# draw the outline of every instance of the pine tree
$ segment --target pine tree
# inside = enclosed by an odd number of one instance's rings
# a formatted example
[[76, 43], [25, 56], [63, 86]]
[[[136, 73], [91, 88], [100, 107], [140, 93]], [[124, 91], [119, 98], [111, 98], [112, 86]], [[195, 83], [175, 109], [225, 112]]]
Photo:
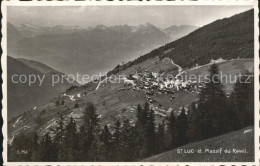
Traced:
[[219, 70], [218, 65], [214, 64], [210, 66], [209, 73], [210, 73], [209, 78], [205, 85], [205, 86], [200, 94], [199, 103], [199, 110], [201, 113], [200, 121], [197, 123], [201, 123], [201, 134], [203, 138], [204, 139], [219, 135], [224, 133], [227, 131], [228, 127], [227, 128], [228, 123], [227, 114], [228, 116], [227, 103], [227, 99], [225, 94], [223, 90], [223, 86], [220, 79], [219, 74]]
[[113, 149], [112, 148], [113, 154], [113, 160], [116, 161], [120, 160], [120, 159], [119, 155], [120, 157], [121, 145], [121, 131], [120, 129], [121, 125], [119, 120], [116, 120], [116, 121], [113, 127], [113, 133], [112, 137]]
[[254, 79], [251, 74], [247, 70], [245, 73], [238, 78], [236, 83], [234, 85], [233, 91], [230, 96], [229, 101], [229, 108], [231, 111], [229, 115], [229, 120], [232, 126], [232, 129], [237, 130], [247, 126], [255, 124], [254, 123]]
[[123, 122], [121, 132], [122, 137], [121, 135], [122, 141], [121, 139], [122, 152], [121, 150], [122, 161], [130, 161], [134, 158], [134, 154], [136, 149], [135, 148], [135, 142], [134, 144], [135, 138], [135, 128], [130, 124], [129, 119], [125, 119]]
[[40, 150], [39, 143], [39, 138], [37, 134], [38, 133], [34, 133], [32, 143], [32, 161], [39, 161], [40, 160], [40, 156], [39, 151]]
[[111, 134], [107, 126], [108, 125], [105, 125], [103, 130], [102, 131], [102, 148], [103, 146], [102, 150], [103, 148], [102, 155], [103, 161], [110, 161], [111, 159]]
[[141, 104], [138, 104], [137, 109], [136, 118], [137, 118], [135, 126], [135, 128], [136, 132], [135, 130], [136, 136], [135, 140], [136, 148], [136, 153], [135, 155], [138, 159], [140, 156], [140, 151], [142, 147], [143, 139], [143, 111], [140, 105]]
[[97, 161], [98, 159], [98, 154], [100, 153], [101, 149], [100, 145], [101, 145], [100, 141], [99, 137], [100, 138], [99, 134], [100, 132], [100, 127], [98, 115], [96, 112], [96, 109], [93, 103], [87, 103], [84, 114], [84, 123], [87, 137], [86, 137], [88, 153], [88, 160], [91, 161]]
[[140, 120], [141, 118], [142, 113], [142, 109], [140, 104], [137, 105], [137, 110], [136, 114], [137, 120]]
[[150, 110], [150, 107], [148, 102], [145, 102], [143, 111], [142, 112], [142, 125], [144, 126], [148, 124], [148, 118]]
[[201, 114], [200, 109], [199, 111], [196, 107], [196, 103], [194, 101], [191, 105], [190, 112], [188, 115], [188, 129], [187, 133], [188, 141], [191, 142], [195, 142], [201, 140], [202, 140], [201, 129], [202, 131], [201, 122], [200, 124], [201, 120], [200, 118], [202, 117]]
[[172, 110], [169, 116], [166, 120], [167, 120], [167, 130], [166, 141], [167, 147], [168, 149], [172, 149], [176, 147], [176, 139], [175, 141], [176, 137], [176, 119], [174, 114]]
[[43, 136], [43, 140], [41, 142], [41, 160], [44, 161], [53, 161], [52, 152], [52, 141], [48, 133], [47, 133]]
[[176, 138], [177, 146], [181, 146], [187, 143], [188, 143], [187, 137], [186, 135], [188, 128], [188, 123], [187, 118], [184, 107], [182, 107], [181, 114], [177, 117], [176, 124], [176, 136], [177, 134]]
[[147, 136], [146, 140], [148, 141], [147, 143], [148, 155], [151, 155], [155, 153], [155, 145], [154, 147], [155, 143], [155, 123], [154, 110], [152, 109], [150, 109], [148, 113], [147, 124]]
[[71, 117], [69, 122], [66, 126], [66, 130], [64, 139], [63, 148], [64, 150], [65, 148], [65, 157], [66, 161], [75, 161], [79, 160], [78, 156], [79, 152], [78, 153], [79, 147], [78, 140], [78, 136], [76, 132], [77, 130], [76, 126], [76, 122], [74, 121], [72, 117]]
[[[253, 73], [246, 72], [245, 77], [247, 78], [244, 78], [245, 84], [247, 84], [246, 87], [247, 95], [248, 95], [246, 99], [248, 99], [245, 102], [246, 106], [245, 111], [245, 117], [244, 121], [245, 120], [244, 124], [245, 126], [254, 125], [254, 101], [255, 103], [254, 96], [254, 91], [255, 93], [254, 84], [254, 78]], [[249, 81], [248, 79], [246, 83], [246, 79], [248, 78], [248, 75], [251, 75]]]
[[149, 156], [149, 153], [152, 153], [151, 146], [150, 148], [151, 142], [154, 142], [154, 137], [152, 138], [148, 137], [151, 135], [155, 135], [153, 134], [152, 133], [152, 127], [153, 126], [149, 127], [149, 123], [153, 123], [152, 122], [154, 118], [155, 117], [151, 117], [149, 121], [150, 108], [148, 103], [146, 102], [144, 105], [144, 107], [141, 113], [141, 120], [140, 130], [138, 130], [138, 134], [141, 136], [140, 153], [140, 157], [143, 158]]
[[156, 147], [156, 153], [159, 153], [164, 151], [165, 149], [165, 121], [163, 120], [161, 124], [160, 122], [157, 128], [156, 137], [156, 145], [155, 143]]
[[58, 159], [61, 161], [65, 160], [66, 158], [64, 152], [65, 154], [65, 151], [62, 146], [63, 141], [64, 137], [65, 127], [64, 120], [64, 116], [60, 111], [58, 114], [57, 124], [58, 124], [56, 128], [56, 134], [54, 140], [54, 146], [56, 149], [58, 155]]
[[81, 161], [88, 161], [88, 149], [89, 151], [88, 147], [89, 149], [88, 145], [87, 136], [85, 125], [84, 125], [80, 127], [79, 140], [79, 145], [80, 149], [78, 150], [80, 150], [79, 159]]

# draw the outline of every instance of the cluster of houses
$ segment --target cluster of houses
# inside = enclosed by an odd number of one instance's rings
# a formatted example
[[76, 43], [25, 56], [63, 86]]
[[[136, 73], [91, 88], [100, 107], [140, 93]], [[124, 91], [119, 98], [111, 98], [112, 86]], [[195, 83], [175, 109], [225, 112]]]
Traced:
[[190, 93], [199, 93], [205, 85], [203, 82], [200, 82], [188, 80], [187, 81], [181, 80], [177, 78], [168, 78], [163, 74], [162, 74], [155, 72], [148, 72], [146, 69], [144, 72], [140, 72], [133, 74], [135, 75], [130, 75], [124, 79], [124, 85], [126, 85], [122, 88], [118, 89], [118, 91], [129, 90], [141, 90], [145, 91], [146, 96], [147, 100], [151, 103], [153, 103], [156, 101], [151, 97], [156, 93], [160, 95], [161, 94], [167, 94], [171, 95], [171, 99], [173, 100], [175, 99], [174, 94], [178, 91], [186, 91]]

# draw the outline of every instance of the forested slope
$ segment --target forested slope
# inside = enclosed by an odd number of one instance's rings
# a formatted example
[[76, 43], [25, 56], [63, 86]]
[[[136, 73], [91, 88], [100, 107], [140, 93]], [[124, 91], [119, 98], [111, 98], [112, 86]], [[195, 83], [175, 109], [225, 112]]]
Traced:
[[142, 56], [133, 61], [129, 62], [122, 66], [118, 66], [113, 70], [109, 73], [116, 73], [127, 68], [131, 66], [139, 63], [151, 58], [158, 56], [162, 59], [166, 57], [172, 58], [174, 62], [184, 68], [188, 68], [192, 67], [196, 64], [202, 65], [209, 63], [211, 59], [217, 59], [221, 58], [225, 59], [248, 58], [254, 58], [254, 50], [253, 46], [254, 38], [254, 19], [253, 15], [254, 13], [253, 9], [243, 13], [233, 16], [229, 18], [225, 18], [211, 23], [198, 29], [186, 36], [182, 38], [172, 42], [154, 50], [149, 53]]

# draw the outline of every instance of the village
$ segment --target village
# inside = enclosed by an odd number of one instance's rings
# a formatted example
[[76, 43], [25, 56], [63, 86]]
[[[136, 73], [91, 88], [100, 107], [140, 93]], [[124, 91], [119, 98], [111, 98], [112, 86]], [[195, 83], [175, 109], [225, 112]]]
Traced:
[[133, 91], [138, 90], [142, 90], [145, 92], [146, 96], [146, 100], [151, 104], [156, 102], [154, 98], [153, 100], [153, 95], [156, 94], [160, 95], [163, 94], [169, 94], [171, 100], [174, 100], [175, 98], [174, 94], [177, 92], [184, 91], [188, 93], [200, 93], [205, 84], [204, 82], [199, 82], [195, 80], [183, 80], [178, 78], [177, 76], [173, 77], [169, 77], [162, 73], [161, 74], [157, 72], [151, 72], [147, 70], [142, 71], [144, 72], [136, 72], [134, 75], [130, 74], [126, 77], [124, 79], [124, 86], [123, 88], [119, 88], [118, 91], [133, 90]]

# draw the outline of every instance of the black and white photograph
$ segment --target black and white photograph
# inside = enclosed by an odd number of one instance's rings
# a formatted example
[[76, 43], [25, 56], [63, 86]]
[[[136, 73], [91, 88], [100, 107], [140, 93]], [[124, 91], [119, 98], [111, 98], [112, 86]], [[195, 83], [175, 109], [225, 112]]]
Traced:
[[254, 4], [258, 3], [252, 0], [245, 5], [101, 5], [101, 1], [94, 5], [43, 5], [45, 2], [34, 2], [42, 5], [10, 5], [6, 2], [3, 12], [5, 18], [2, 22], [4, 25], [2, 46], [5, 50], [2, 55], [3, 85], [4, 96], [2, 114], [5, 124], [3, 125], [5, 165], [18, 165], [42, 162], [66, 164], [73, 163], [103, 162], [104, 163], [123, 162], [129, 166], [133, 162], [148, 163], [165, 162], [186, 163], [194, 162], [207, 164], [212, 162], [231, 163], [259, 163], [259, 109], [259, 85], [255, 83], [259, 81], [258, 44], [255, 31], [258, 24], [257, 10]]

